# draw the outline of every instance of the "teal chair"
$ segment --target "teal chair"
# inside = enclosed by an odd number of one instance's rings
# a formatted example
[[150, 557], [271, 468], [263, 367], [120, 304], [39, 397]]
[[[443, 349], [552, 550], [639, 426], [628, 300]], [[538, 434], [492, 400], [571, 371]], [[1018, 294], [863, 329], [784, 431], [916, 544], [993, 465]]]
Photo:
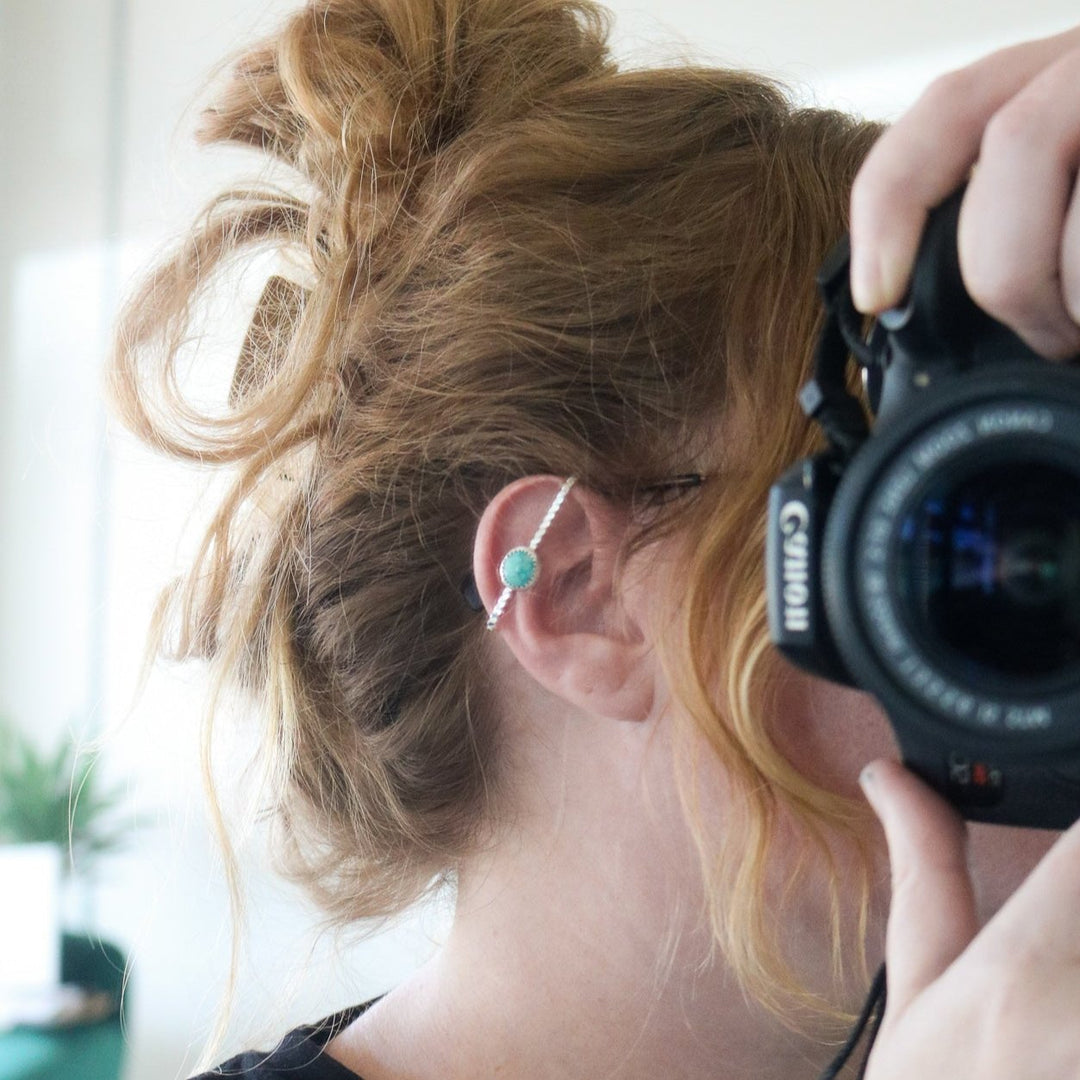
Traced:
[[95, 1022], [61, 1029], [20, 1028], [0, 1035], [0, 1080], [120, 1080], [124, 1060], [125, 956], [115, 945], [82, 936], [64, 935], [61, 944], [61, 981], [109, 993], [117, 1001], [113, 1015]]

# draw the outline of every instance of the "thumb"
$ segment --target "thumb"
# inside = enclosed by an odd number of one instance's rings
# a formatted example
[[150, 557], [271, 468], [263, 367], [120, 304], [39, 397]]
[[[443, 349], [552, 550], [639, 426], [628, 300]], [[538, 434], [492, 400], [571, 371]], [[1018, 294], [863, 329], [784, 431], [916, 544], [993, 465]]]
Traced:
[[898, 1015], [963, 952], [979, 930], [973, 888], [966, 860], [966, 827], [956, 811], [937, 794], [897, 762], [878, 760], [866, 768], [860, 778], [865, 794], [884, 828], [891, 863], [892, 897], [886, 941], [890, 1013]]

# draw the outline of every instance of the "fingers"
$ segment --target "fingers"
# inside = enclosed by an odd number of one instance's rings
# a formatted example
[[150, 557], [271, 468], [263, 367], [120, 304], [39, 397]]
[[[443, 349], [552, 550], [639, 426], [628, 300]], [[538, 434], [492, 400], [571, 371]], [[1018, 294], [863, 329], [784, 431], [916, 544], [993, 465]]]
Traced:
[[[1080, 349], [1080, 331], [1066, 297], [1066, 259], [1073, 265], [1079, 255], [1068, 248], [1065, 223], [1074, 199], [1075, 176], [1080, 153], [1080, 49], [1074, 49], [1041, 72], [989, 121], [982, 142], [979, 162], [964, 198], [959, 229], [960, 264], [966, 286], [975, 302], [1012, 327], [1035, 349], [1047, 356], [1064, 358]], [[1070, 284], [1075, 270], [1068, 270]]]
[[1059, 838], [1024, 882], [987, 924], [977, 943], [976, 951], [990, 958], [996, 955], [1009, 955], [1017, 964], [1050, 959], [1057, 965], [1080, 964], [1080, 937], [1077, 914], [1080, 909], [1080, 822]]
[[1080, 304], [1080, 258], [1075, 183], [1080, 150], [1080, 30], [1008, 48], [938, 80], [874, 147], [855, 182], [851, 202], [852, 288], [857, 307], [873, 313], [899, 303], [906, 289], [927, 213], [964, 181], [977, 161], [960, 220], [961, 269], [975, 299], [1041, 351], [1059, 357], [1076, 351], [1080, 338], [1076, 325]]
[[[898, 304], [906, 292], [919, 243], [929, 211], [963, 183], [976, 157], [984, 123], [1001, 101], [1001, 93], [976, 95], [975, 79], [966, 80], [963, 73], [954, 73], [933, 83], [913, 107], [880, 138], [866, 158], [853, 184], [850, 213], [851, 259], [851, 284], [854, 303], [863, 312], [876, 313]], [[948, 134], [942, 127], [947, 114], [950, 122]]]
[[1062, 292], [1065, 305], [1073, 322], [1080, 325], [1080, 182], [1075, 185], [1066, 219], [1062, 243], [1061, 271], [1062, 275]]
[[892, 872], [892, 900], [886, 942], [890, 1010], [898, 1015], [965, 950], [978, 931], [976, 905], [966, 859], [966, 832], [963, 822], [950, 806], [898, 763], [878, 760], [863, 772], [862, 786], [884, 829], [888, 845]]

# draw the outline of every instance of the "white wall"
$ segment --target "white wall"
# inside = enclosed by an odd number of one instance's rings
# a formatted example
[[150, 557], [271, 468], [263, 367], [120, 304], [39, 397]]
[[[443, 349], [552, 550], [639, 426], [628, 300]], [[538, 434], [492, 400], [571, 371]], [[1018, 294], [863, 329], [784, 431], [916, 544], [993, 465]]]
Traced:
[[[0, 711], [47, 735], [89, 718], [92, 730], [113, 729], [101, 769], [127, 783], [133, 834], [128, 854], [109, 860], [85, 907], [92, 922], [133, 953], [130, 1080], [167, 1080], [190, 1069], [211, 1022], [227, 964], [226, 899], [198, 788], [197, 729], [202, 688], [199, 673], [160, 667], [134, 710], [129, 710], [140, 657], [140, 638], [156, 590], [189, 549], [196, 531], [184, 522], [205, 478], [153, 460], [120, 432], [104, 438], [96, 384], [110, 310], [132, 264], [179, 229], [207, 194], [243, 165], [242, 154], [194, 152], [187, 137], [193, 117], [185, 111], [211, 64], [294, 4], [278, 0], [3, 0], [0, 4], [0, 89], [6, 148], [0, 178], [6, 211], [0, 230], [0, 665]], [[718, 2], [702, 0], [618, 0], [618, 48], [633, 60], [688, 54], [778, 72], [799, 84], [803, 95], [888, 118], [934, 74], [1005, 42], [1064, 27], [1077, 17], [1074, 0], [960, 0], [870, 4], [866, 0]], [[251, 948], [241, 970], [241, 1010], [227, 1049], [389, 987], [428, 951], [443, 917], [428, 914], [359, 949], [313, 942], [314, 915], [292, 891], [275, 883], [256, 849], [244, 858], [251, 873]]]

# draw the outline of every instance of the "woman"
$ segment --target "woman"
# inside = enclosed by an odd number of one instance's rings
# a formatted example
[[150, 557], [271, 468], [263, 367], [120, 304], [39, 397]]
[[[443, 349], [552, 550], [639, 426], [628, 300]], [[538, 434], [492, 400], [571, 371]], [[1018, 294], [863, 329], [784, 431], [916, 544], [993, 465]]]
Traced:
[[[225, 1071], [310, 1077], [792, 1077], [820, 1072], [839, 1019], [857, 1007], [884, 934], [883, 851], [856, 784], [863, 765], [892, 746], [885, 719], [865, 696], [792, 673], [767, 649], [761, 584], [762, 498], [773, 478], [814, 441], [792, 404], [807, 372], [818, 317], [812, 275], [847, 223], [848, 190], [879, 130], [834, 113], [796, 109], [759, 76], [691, 68], [619, 73], [606, 53], [603, 12], [584, 0], [318, 0], [241, 58], [206, 119], [205, 139], [253, 145], [287, 168], [289, 188], [228, 192], [127, 306], [113, 377], [120, 414], [141, 435], [169, 452], [237, 472], [195, 567], [173, 595], [180, 655], [209, 657], [222, 688], [239, 687], [265, 720], [264, 770], [287, 869], [341, 922], [394, 913], [450, 879], [457, 890], [455, 925], [436, 959], [382, 999], [291, 1035], [273, 1055], [250, 1054]], [[221, 281], [219, 269], [268, 248], [290, 257], [263, 289], [222, 414], [193, 408], [179, 393], [177, 369], [198, 301]], [[958, 833], [940, 806], [882, 764], [873, 787], [894, 844], [921, 812]], [[891, 1006], [873, 1067], [891, 1069], [912, 1046]], [[864, 257], [882, 183], [866, 186], [856, 257]], [[1046, 841], [1023, 833], [1008, 851], [1032, 864]], [[992, 910], [1012, 884], [996, 874], [982, 901]], [[864, 305], [888, 301], [889, 280], [861, 291]]]

